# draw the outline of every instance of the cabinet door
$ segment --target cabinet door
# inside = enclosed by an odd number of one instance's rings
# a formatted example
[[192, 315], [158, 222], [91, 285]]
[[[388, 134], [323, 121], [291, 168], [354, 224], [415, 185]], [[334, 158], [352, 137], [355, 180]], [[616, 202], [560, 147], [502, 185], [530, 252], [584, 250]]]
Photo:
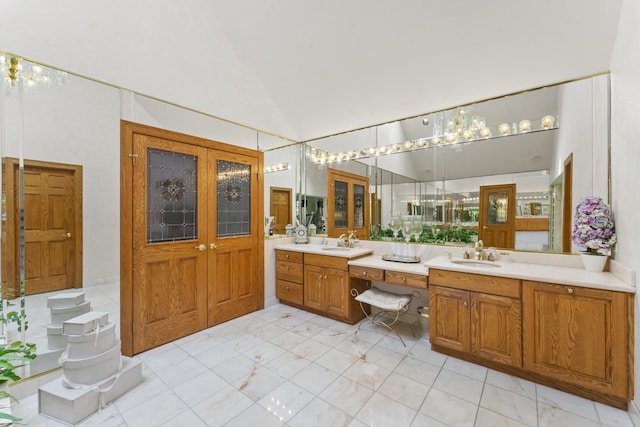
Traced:
[[470, 297], [470, 292], [438, 286], [429, 286], [430, 310], [430, 342], [445, 347], [455, 350], [467, 352], [470, 350], [470, 309], [469, 305]]
[[324, 269], [324, 277], [326, 277], [324, 284], [326, 289], [325, 298], [326, 296], [326, 312], [329, 314], [341, 317], [348, 317], [349, 297], [349, 291], [348, 287], [349, 283], [348, 272], [342, 270], [332, 269]]
[[525, 281], [523, 285], [523, 327], [525, 332], [523, 359], [524, 368], [531, 371], [611, 395], [626, 397], [628, 393], [627, 375], [629, 375], [627, 363], [628, 347], [628, 295], [624, 293], [594, 289]]
[[323, 268], [311, 265], [304, 265], [304, 289], [303, 293], [304, 297], [304, 305], [313, 309], [322, 310], [324, 309], [324, 290], [323, 286], [324, 278], [324, 273]]
[[471, 293], [471, 352], [476, 355], [493, 361], [518, 367], [522, 367], [521, 320], [521, 305], [519, 299], [480, 293]]

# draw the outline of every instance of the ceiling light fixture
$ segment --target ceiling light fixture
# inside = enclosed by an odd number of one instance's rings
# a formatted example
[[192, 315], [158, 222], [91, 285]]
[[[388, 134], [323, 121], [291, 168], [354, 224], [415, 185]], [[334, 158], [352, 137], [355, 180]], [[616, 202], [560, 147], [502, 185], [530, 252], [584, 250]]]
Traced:
[[4, 76], [4, 80], [8, 83], [10, 87], [16, 88], [20, 82], [26, 90], [34, 89], [38, 87], [49, 87], [53, 85], [60, 85], [69, 82], [70, 79], [68, 73], [52, 69], [23, 59], [16, 56], [4, 54], [0, 52], [0, 73]]

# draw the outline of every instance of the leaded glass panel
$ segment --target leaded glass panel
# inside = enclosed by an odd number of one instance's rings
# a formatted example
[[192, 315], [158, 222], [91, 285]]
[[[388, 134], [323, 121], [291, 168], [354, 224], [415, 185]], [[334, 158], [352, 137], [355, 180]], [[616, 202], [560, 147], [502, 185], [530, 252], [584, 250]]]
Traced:
[[217, 180], [217, 237], [243, 236], [251, 234], [251, 166], [247, 164], [232, 162], [221, 160], [217, 160], [217, 170], [216, 174]]
[[334, 222], [334, 228], [348, 228], [348, 183], [346, 182], [336, 180], [334, 183]]
[[364, 186], [354, 184], [353, 188], [354, 196], [354, 227], [364, 227], [364, 196], [365, 198], [364, 190]]
[[507, 222], [509, 205], [508, 207], [508, 196], [507, 192], [504, 192], [490, 192], [488, 196], [487, 211], [487, 224], [491, 225], [504, 224]]
[[148, 178], [147, 189], [147, 239], [148, 243], [154, 243], [197, 239], [197, 164], [198, 160], [196, 156], [153, 149], [147, 149], [147, 174]]

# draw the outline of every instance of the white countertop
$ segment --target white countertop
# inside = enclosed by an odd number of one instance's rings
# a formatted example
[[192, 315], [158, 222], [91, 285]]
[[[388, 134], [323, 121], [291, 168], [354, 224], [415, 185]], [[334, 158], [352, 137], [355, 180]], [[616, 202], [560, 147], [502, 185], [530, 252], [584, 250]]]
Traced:
[[348, 265], [380, 269], [414, 274], [427, 275], [428, 270], [423, 262], [415, 263], [407, 263], [388, 261], [382, 259], [380, 255], [370, 255], [368, 256], [349, 261]]
[[609, 272], [590, 272], [581, 268], [577, 268], [517, 262], [490, 262], [493, 264], [500, 265], [500, 267], [489, 268], [485, 267], [477, 267], [454, 263], [445, 256], [440, 256], [425, 261], [424, 265], [428, 268], [440, 269], [486, 275], [519, 279], [580, 286], [608, 290], [635, 293], [636, 289]]
[[365, 255], [371, 254], [374, 250], [367, 248], [360, 247], [354, 248], [343, 248], [335, 246], [331, 246], [315, 244], [287, 244], [279, 245], [274, 248], [277, 250], [284, 250], [322, 255], [333, 256], [351, 259], [352, 258], [356, 258]]

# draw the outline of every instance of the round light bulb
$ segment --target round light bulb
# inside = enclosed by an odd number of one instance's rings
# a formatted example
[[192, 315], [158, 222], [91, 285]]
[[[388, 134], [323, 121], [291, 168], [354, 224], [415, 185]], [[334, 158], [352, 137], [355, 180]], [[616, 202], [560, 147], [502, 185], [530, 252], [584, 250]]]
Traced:
[[499, 125], [499, 132], [503, 135], [507, 135], [509, 132], [511, 127], [510, 126], [508, 123], [503, 123]]
[[554, 123], [555, 118], [551, 115], [547, 115], [542, 118], [541, 123], [542, 127], [546, 129], [552, 127]]
[[486, 127], [483, 127], [480, 131], [480, 135], [485, 138], [487, 138], [491, 136], [491, 132], [490, 128]]
[[430, 141], [435, 145], [439, 145], [442, 141], [440, 137], [435, 137]]
[[521, 132], [527, 132], [529, 131], [531, 127], [531, 123], [530, 121], [525, 119], [519, 122], [519, 128]]
[[457, 137], [457, 134], [453, 133], [449, 133], [445, 135], [445, 139], [448, 143], [452, 143], [456, 141]]
[[471, 140], [473, 137], [473, 132], [469, 130], [465, 130], [464, 132], [463, 130], [463, 137], [467, 140]]

